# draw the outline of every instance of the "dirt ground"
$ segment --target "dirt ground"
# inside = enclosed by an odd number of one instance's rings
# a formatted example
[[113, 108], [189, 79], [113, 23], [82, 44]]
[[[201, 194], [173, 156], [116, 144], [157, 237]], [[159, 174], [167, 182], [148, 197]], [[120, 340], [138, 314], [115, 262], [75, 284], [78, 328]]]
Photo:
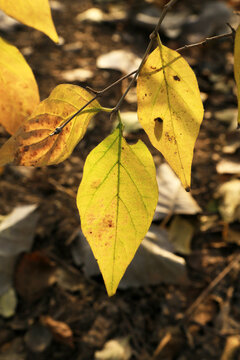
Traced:
[[[18, 205], [37, 203], [40, 216], [36, 230], [33, 247], [28, 258], [20, 257], [16, 268], [15, 281], [18, 298], [18, 304], [15, 314], [7, 320], [0, 316], [0, 360], [30, 359], [68, 359], [85, 360], [94, 359], [94, 353], [102, 348], [109, 339], [128, 338], [131, 350], [131, 359], [145, 360], [152, 359], [200, 359], [240, 359], [240, 305], [239, 244], [227, 241], [223, 234], [226, 227], [215, 210], [217, 219], [207, 231], [200, 230], [198, 216], [194, 217], [196, 228], [191, 247], [191, 253], [185, 257], [187, 264], [189, 283], [182, 285], [169, 285], [163, 284], [136, 289], [118, 290], [114, 297], [108, 298], [101, 276], [86, 279], [81, 267], [74, 264], [70, 248], [80, 224], [75, 197], [81, 179], [84, 162], [90, 151], [111, 132], [112, 126], [108, 114], [97, 115], [93, 126], [78, 145], [69, 159], [58, 165], [35, 169], [6, 166], [0, 176], [0, 215], [7, 215]], [[22, 26], [2, 35], [18, 47], [24, 54], [36, 77], [42, 99], [46, 98], [54, 87], [63, 82], [60, 72], [78, 67], [93, 70], [94, 76], [86, 82], [74, 81], [78, 85], [100, 90], [121, 76], [120, 72], [112, 70], [101, 70], [96, 68], [96, 60], [98, 56], [115, 49], [131, 50], [141, 57], [148, 42], [149, 31], [134, 24], [130, 19], [117, 22], [97, 24], [77, 21], [77, 15], [93, 6], [100, 6], [100, 2], [61, 0], [65, 10], [53, 10], [53, 17], [62, 45], [56, 45], [40, 32]], [[228, 39], [186, 51], [184, 55], [190, 62], [198, 78], [200, 90], [207, 97], [204, 102], [205, 116], [194, 152], [191, 193], [203, 210], [202, 214], [208, 216], [216, 188], [231, 178], [229, 174], [221, 175], [217, 173], [216, 166], [228, 137], [228, 125], [215, 117], [215, 112], [238, 107], [233, 79], [232, 55], [233, 41]], [[114, 106], [121, 95], [126, 83], [115, 87], [101, 99], [101, 104], [110, 107]], [[68, 287], [48, 280], [56, 267], [61, 267], [67, 271], [69, 279]], [[157, 163], [163, 162], [161, 156], [151, 145], [141, 129], [137, 134], [127, 136], [129, 141], [141, 138], [149, 147]], [[168, 46], [176, 48], [182, 45], [178, 39], [172, 40], [163, 35], [163, 39]], [[141, 6], [139, 1], [125, 1], [129, 11]], [[76, 51], [66, 51], [63, 45], [76, 43], [80, 44]], [[123, 110], [136, 111], [136, 104], [123, 103]], [[6, 141], [8, 134], [0, 128], [0, 145]], [[61, 328], [57, 333], [56, 324], [51, 326], [51, 318], [59, 322]], [[240, 234], [240, 224], [236, 222], [230, 226]], [[239, 10], [239, 4], [233, 1], [235, 9]], [[33, 272], [31, 263], [35, 263]], [[192, 2], [186, 1], [188, 7]], [[195, 302], [202, 293], [200, 300]]]

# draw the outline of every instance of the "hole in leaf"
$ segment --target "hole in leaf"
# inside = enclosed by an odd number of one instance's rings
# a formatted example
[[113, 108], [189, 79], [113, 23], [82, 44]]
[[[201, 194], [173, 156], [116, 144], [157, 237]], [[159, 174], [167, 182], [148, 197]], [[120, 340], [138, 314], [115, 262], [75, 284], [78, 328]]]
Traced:
[[163, 123], [163, 119], [159, 117], [155, 118], [154, 121], [156, 121], [160, 123]]
[[163, 130], [163, 119], [159, 117], [158, 117], [154, 119], [155, 123], [154, 129], [154, 133], [157, 140], [159, 140], [161, 138]]
[[180, 81], [180, 78], [176, 75], [172, 77], [174, 78], [173, 79], [176, 81]]

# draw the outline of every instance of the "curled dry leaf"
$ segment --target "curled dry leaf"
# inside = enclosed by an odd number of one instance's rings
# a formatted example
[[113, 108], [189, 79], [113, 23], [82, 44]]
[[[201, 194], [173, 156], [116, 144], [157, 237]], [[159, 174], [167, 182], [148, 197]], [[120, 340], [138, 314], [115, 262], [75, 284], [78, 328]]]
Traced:
[[0, 37], [0, 66], [1, 70], [0, 75], [0, 122], [9, 133], [13, 134], [23, 122], [25, 118], [30, 115], [39, 102], [39, 96], [38, 87], [31, 69], [17, 48]]
[[185, 189], [190, 187], [192, 158], [195, 143], [203, 117], [203, 107], [197, 81], [194, 73], [186, 61], [176, 52], [160, 44], [149, 56], [140, 73], [137, 85], [138, 107], [138, 117], [151, 142], [163, 155], [169, 164], [180, 179]]
[[6, 14], [27, 25], [41, 31], [51, 38], [53, 41], [58, 42], [58, 36], [55, 29], [51, 16], [51, 12], [48, 0], [17, 0], [19, 1], [11, 0], [0, 0], [0, 7]]
[[44, 325], [47, 326], [52, 333], [54, 338], [59, 342], [63, 343], [71, 347], [74, 347], [73, 340], [73, 334], [71, 328], [64, 322], [58, 321], [49, 316], [42, 316], [41, 320]]
[[71, 155], [74, 148], [84, 135], [87, 129], [90, 120], [94, 114], [101, 110], [101, 107], [96, 100], [86, 107], [82, 112], [66, 125], [59, 134], [51, 136], [52, 132], [89, 101], [92, 97], [87, 91], [75, 85], [62, 84], [58, 86], [51, 92], [50, 96], [39, 104], [31, 115], [11, 138], [4, 144], [0, 150], [0, 167], [7, 163], [12, 162], [17, 165], [32, 166], [39, 166], [56, 164], [61, 162]]

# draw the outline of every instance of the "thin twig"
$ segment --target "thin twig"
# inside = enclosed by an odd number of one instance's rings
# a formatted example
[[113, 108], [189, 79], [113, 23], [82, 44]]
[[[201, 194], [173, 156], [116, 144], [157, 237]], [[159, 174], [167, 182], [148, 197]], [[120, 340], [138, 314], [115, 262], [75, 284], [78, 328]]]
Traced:
[[219, 35], [204, 39], [205, 40], [192, 44], [186, 45], [175, 50], [178, 52], [180, 52], [186, 49], [192, 48], [194, 47], [203, 46], [210, 42], [226, 38], [234, 37], [234, 31], [232, 31], [232, 32]]
[[96, 95], [90, 100], [82, 107], [76, 112], [65, 122], [60, 126], [55, 129], [50, 135], [51, 136], [59, 134], [66, 125], [75, 117], [81, 112], [90, 104], [100, 96], [101, 95]]

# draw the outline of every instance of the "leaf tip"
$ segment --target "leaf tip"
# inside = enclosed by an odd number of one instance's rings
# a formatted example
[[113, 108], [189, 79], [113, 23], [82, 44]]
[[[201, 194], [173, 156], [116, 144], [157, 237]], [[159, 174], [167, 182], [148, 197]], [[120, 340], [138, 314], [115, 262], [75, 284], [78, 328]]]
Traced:
[[111, 297], [115, 295], [120, 281], [117, 284], [112, 282], [107, 284], [104, 280], [106, 289], [108, 296], [109, 297]]

